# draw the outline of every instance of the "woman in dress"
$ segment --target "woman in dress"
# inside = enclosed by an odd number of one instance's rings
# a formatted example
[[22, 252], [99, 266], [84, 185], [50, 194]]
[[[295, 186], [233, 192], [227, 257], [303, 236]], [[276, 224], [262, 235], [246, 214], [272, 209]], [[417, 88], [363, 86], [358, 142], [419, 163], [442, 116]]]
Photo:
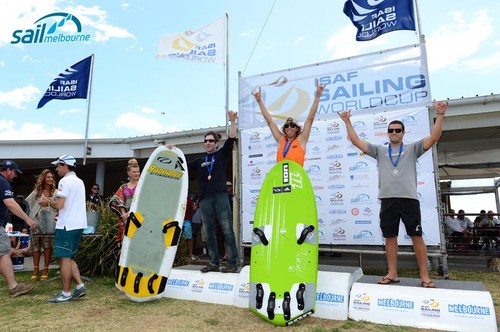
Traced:
[[126, 222], [128, 217], [131, 204], [138, 182], [140, 175], [140, 168], [138, 163], [136, 159], [131, 159], [128, 161], [127, 172], [129, 182], [123, 184], [119, 187], [117, 191], [112, 197], [110, 201], [110, 207], [118, 216], [118, 225], [119, 231], [117, 235], [117, 241], [121, 243], [124, 234]]
[[33, 257], [33, 261], [34, 269], [31, 278], [32, 282], [38, 280], [40, 256], [43, 248], [44, 264], [43, 272], [40, 278], [42, 281], [47, 280], [49, 273], [49, 266], [52, 256], [54, 241], [52, 237], [36, 236], [37, 235], [53, 234], [55, 231], [55, 217], [57, 211], [49, 206], [43, 207], [39, 204], [41, 199], [46, 198], [52, 200], [56, 200], [56, 186], [53, 171], [46, 169], [41, 172], [36, 181], [34, 189], [26, 199], [30, 209], [30, 218], [36, 220], [38, 224], [37, 228], [31, 231], [31, 250]]

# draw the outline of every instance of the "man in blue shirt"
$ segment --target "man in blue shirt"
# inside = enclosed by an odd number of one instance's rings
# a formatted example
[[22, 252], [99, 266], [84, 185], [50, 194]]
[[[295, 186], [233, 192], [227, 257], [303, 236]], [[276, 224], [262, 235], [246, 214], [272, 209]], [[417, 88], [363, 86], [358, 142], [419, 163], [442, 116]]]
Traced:
[[22, 174], [18, 166], [14, 161], [7, 160], [0, 163], [0, 272], [4, 277], [9, 288], [9, 293], [10, 297], [15, 297], [27, 293], [33, 288], [33, 284], [27, 284], [17, 283], [16, 279], [15, 279], [13, 267], [10, 255], [11, 249], [11, 244], [5, 229], [5, 220], [9, 209], [12, 214], [17, 216], [23, 220], [33, 229], [37, 227], [37, 224], [34, 220], [30, 219], [15, 200], [10, 183], [18, 174]]

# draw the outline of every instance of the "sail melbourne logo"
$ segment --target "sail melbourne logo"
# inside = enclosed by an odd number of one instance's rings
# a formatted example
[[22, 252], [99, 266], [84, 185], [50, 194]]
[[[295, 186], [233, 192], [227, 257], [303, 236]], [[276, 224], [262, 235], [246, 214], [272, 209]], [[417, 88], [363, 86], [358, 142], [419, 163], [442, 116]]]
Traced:
[[[35, 25], [34, 29], [19, 30], [15, 30], [12, 34], [13, 39], [10, 44], [17, 44], [58, 43], [85, 42], [90, 40], [91, 35], [82, 33], [82, 26], [78, 18], [77, 18], [71, 14], [62, 12], [56, 12], [42, 17], [34, 22]], [[68, 30], [74, 30], [74, 33], [68, 33]]]

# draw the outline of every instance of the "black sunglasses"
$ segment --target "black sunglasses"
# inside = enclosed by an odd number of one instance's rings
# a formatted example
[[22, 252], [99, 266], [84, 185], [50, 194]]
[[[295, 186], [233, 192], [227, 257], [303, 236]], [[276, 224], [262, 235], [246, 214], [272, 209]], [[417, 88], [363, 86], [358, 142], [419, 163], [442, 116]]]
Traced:
[[292, 128], [296, 128], [298, 126], [294, 123], [288, 123], [290, 124], [285, 124], [284, 127], [286, 129], [290, 127]]
[[214, 143], [215, 141], [215, 139], [206, 139], [205, 138], [204, 143], [211, 142], [209, 143]]
[[398, 133], [402, 133], [403, 129], [401, 128], [389, 128], [388, 131], [388, 133], [392, 133], [394, 132]]
[[100, 188], [96, 187], [91, 188], [94, 189], [98, 190]]

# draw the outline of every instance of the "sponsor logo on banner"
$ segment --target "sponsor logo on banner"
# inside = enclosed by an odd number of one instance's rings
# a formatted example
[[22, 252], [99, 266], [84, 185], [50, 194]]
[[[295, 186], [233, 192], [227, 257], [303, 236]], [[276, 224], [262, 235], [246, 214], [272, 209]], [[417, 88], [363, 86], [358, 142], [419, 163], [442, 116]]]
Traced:
[[353, 216], [357, 216], [359, 213], [359, 209], [357, 208], [353, 208], [351, 209], [351, 213]]
[[257, 200], [258, 202], [259, 195], [253, 195], [251, 198], [251, 199], [250, 203], [252, 208], [256, 208]]
[[260, 141], [260, 133], [258, 132], [254, 132], [250, 134], [249, 139], [251, 143], [261, 142]]
[[341, 159], [345, 156], [342, 154], [328, 154], [326, 157], [327, 160], [336, 159]]
[[368, 207], [365, 207], [362, 212], [362, 215], [366, 217], [369, 217], [373, 215], [373, 211]]
[[355, 294], [353, 300], [353, 309], [364, 311], [369, 311], [370, 309], [371, 304], [371, 300], [370, 296], [366, 293], [361, 293], [359, 294]]
[[346, 230], [340, 227], [338, 228], [334, 228], [332, 234], [334, 242], [335, 241], [342, 241], [346, 240]]
[[345, 187], [345, 185], [343, 184], [331, 184], [333, 185], [329, 185], [328, 188], [329, 189], [344, 189]]
[[321, 167], [319, 165], [315, 164], [310, 166], [309, 166], [307, 170], [306, 171], [307, 174], [312, 175], [317, 175], [321, 174]]
[[405, 133], [406, 131], [406, 127], [416, 126], [418, 125], [418, 121], [416, 120], [414, 116], [410, 115], [406, 115], [408, 116], [404, 116], [401, 120], [401, 122], [403, 122], [405, 126]]
[[205, 286], [205, 282], [204, 279], [199, 279], [195, 280], [192, 286], [191, 291], [197, 293], [201, 293], [203, 290]]
[[355, 220], [355, 224], [366, 224], [364, 225], [368, 224], [371, 224], [371, 220]]
[[325, 241], [326, 239], [326, 237], [323, 231], [319, 229], [318, 232], [319, 232], [318, 236], [319, 240]]
[[415, 305], [414, 301], [395, 298], [379, 298], [377, 301], [377, 306], [380, 307], [385, 308], [398, 309], [398, 311], [409, 312], [409, 311], [414, 309]]
[[316, 195], [314, 196], [315, 198], [316, 205], [323, 205], [323, 201], [321, 197], [322, 196]]
[[331, 162], [330, 161], [328, 170], [329, 174], [337, 174], [342, 173], [342, 163], [336, 160]]
[[321, 154], [322, 152], [320, 148], [321, 147], [315, 146], [313, 148], [309, 150], [308, 148], [308, 152], [309, 151], [313, 154], [318, 155], [316, 154]]
[[318, 191], [326, 189], [325, 188], [325, 187], [321, 185], [314, 185], [314, 191]]
[[320, 136], [321, 134], [321, 132], [319, 128], [315, 126], [312, 126], [310, 132], [310, 137], [313, 136]]
[[378, 116], [373, 124], [374, 129], [386, 129], [388, 125], [387, 122], [387, 118], [383, 115], [379, 115], [381, 116]]
[[330, 205], [344, 205], [343, 194], [339, 192], [334, 192], [336, 193], [332, 193], [330, 197]]
[[422, 317], [431, 318], [440, 318], [441, 316], [441, 311], [440, 304], [437, 300], [433, 299], [427, 299], [423, 301], [422, 302], [420, 307], [421, 315]]
[[352, 124], [352, 125], [356, 132], [361, 131], [363, 131], [367, 129], [367, 125], [362, 121], [357, 121]]
[[343, 148], [343, 146], [339, 144], [334, 144], [329, 146], [328, 147], [327, 152], [338, 150]]
[[[347, 219], [338, 218], [333, 220], [332, 220], [330, 224], [330, 226], [333, 226], [345, 223], [349, 222], [348, 221]], [[345, 235], [345, 232], [342, 233]]]
[[248, 150], [253, 151], [262, 150], [262, 145], [258, 144], [251, 144], [253, 145], [248, 145]]
[[328, 180], [330, 182], [337, 181], [341, 181], [345, 179], [345, 175], [332, 175], [334, 176], [330, 176]]
[[190, 281], [185, 279], [181, 279], [169, 278], [167, 281], [167, 285], [177, 288], [185, 288], [189, 286], [190, 282]]
[[343, 136], [339, 135], [335, 135], [331, 136], [327, 136], [326, 138], [326, 141], [339, 141], [343, 139]]
[[323, 292], [317, 292], [316, 297], [316, 301], [321, 302], [325, 304], [330, 305], [338, 303], [345, 303], [345, 296], [340, 294], [331, 293]]
[[368, 194], [362, 193], [351, 199], [351, 203], [364, 204], [368, 204], [373, 202]]
[[366, 240], [370, 240], [375, 238], [373, 234], [370, 230], [363, 230], [358, 233], [353, 235], [353, 240], [358, 241]]
[[253, 167], [250, 174], [252, 180], [253, 179], [260, 179], [262, 178], [261, 169], [258, 167]]
[[239, 298], [248, 299], [249, 297], [250, 287], [250, 283], [249, 282], [238, 284], [237, 295]]
[[[13, 40], [9, 43], [14, 44], [20, 44], [60, 43], [88, 42], [90, 39], [90, 34], [86, 34], [82, 33], [82, 26], [80, 20], [70, 13], [58, 12], [46, 15], [45, 15], [34, 22], [35, 28], [23, 30], [22, 29], [16, 30], [12, 33]], [[73, 30], [73, 33], [68, 33], [68, 30]]]
[[346, 214], [347, 212], [347, 210], [345, 209], [333, 209], [329, 210], [329, 212], [330, 215], [335, 214]]
[[370, 171], [370, 168], [367, 162], [361, 161], [358, 162], [352, 166], [349, 167], [349, 171], [354, 172], [366, 172]]
[[225, 293], [232, 292], [234, 288], [234, 286], [235, 285], [226, 283], [220, 282], [210, 282], [208, 285], [207, 289], [218, 293]]
[[340, 131], [340, 126], [338, 122], [336, 121], [327, 124], [327, 134], [331, 135], [334, 134], [338, 134]]
[[462, 315], [468, 315], [472, 317], [475, 316], [490, 316], [491, 314], [490, 308], [486, 306], [473, 305], [469, 304], [458, 303], [454, 304], [448, 304], [448, 312], [450, 313]]
[[347, 157], [349, 158], [361, 156], [361, 153], [357, 152], [349, 152], [348, 154], [347, 152]]
[[264, 137], [264, 141], [267, 141], [265, 142], [269, 141], [276, 142], [273, 135], [271, 134], [266, 135]]
[[254, 158], [258, 158], [263, 157], [263, 154], [261, 153], [259, 154], [252, 154], [248, 156], [250, 159]]

